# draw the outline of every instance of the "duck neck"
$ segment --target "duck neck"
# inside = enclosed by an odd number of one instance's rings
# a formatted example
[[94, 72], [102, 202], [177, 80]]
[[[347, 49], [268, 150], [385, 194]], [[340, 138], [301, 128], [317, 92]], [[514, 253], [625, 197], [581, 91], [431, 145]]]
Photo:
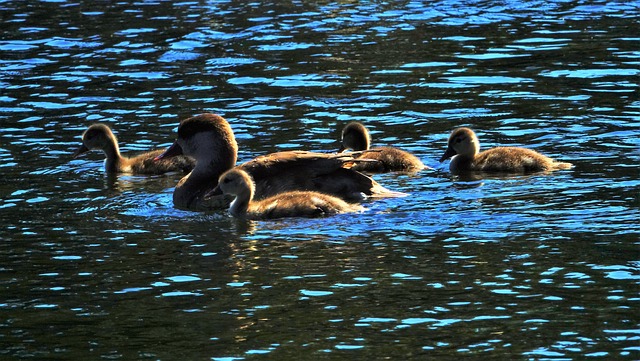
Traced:
[[237, 191], [236, 197], [230, 206], [229, 211], [230, 214], [236, 217], [242, 217], [246, 216], [253, 198], [254, 193], [254, 189], [249, 185], [246, 186]]
[[450, 170], [453, 171], [464, 171], [469, 170], [472, 168], [473, 158], [466, 155], [459, 154], [452, 157], [450, 164]]
[[122, 166], [125, 161], [123, 157], [121, 156], [118, 145], [117, 140], [114, 135], [111, 141], [106, 144], [103, 149], [102, 149], [106, 156], [105, 163], [105, 168], [106, 172], [111, 173], [117, 172], [121, 170]]
[[473, 149], [473, 153], [471, 156], [471, 158], [473, 158], [477, 156], [480, 152], [480, 147], [479, 140], [476, 138], [474, 138], [472, 143]]
[[205, 194], [217, 185], [217, 180], [222, 173], [230, 168], [229, 166], [213, 163], [204, 164], [201, 162], [197, 162], [195, 168], [188, 174], [180, 180], [174, 191], [173, 197], [174, 203], [177, 207], [187, 209], [199, 209], [199, 204], [204, 198]]
[[480, 148], [477, 138], [471, 138], [468, 142], [458, 146], [454, 146], [455, 152], [456, 155], [452, 158], [452, 162], [455, 161], [460, 163], [467, 162], [471, 163], [479, 153]]
[[[193, 148], [196, 152], [186, 154], [196, 159], [196, 164], [193, 170], [179, 182], [174, 191], [173, 199], [176, 206], [189, 209], [197, 209], [199, 204], [203, 199], [205, 194], [216, 186], [218, 178], [226, 171], [230, 169], [235, 165], [237, 157], [237, 147], [235, 144], [226, 144], [218, 142], [213, 142], [209, 139], [192, 139], [191, 142], [197, 142], [199, 146], [195, 147], [189, 146], [189, 149]], [[201, 137], [197, 134], [196, 138]]]

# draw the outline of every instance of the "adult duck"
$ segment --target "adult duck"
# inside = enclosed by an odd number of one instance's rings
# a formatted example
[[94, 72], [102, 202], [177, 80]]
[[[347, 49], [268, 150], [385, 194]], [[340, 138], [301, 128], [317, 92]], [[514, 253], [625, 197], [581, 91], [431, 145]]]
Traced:
[[420, 159], [408, 152], [394, 147], [377, 147], [370, 150], [371, 138], [368, 129], [362, 124], [358, 122], [350, 122], [342, 129], [342, 145], [338, 152], [340, 153], [348, 149], [359, 151], [357, 158], [363, 158], [377, 160], [377, 162], [365, 162], [354, 165], [353, 169], [369, 173], [380, 173], [397, 171], [400, 172], [416, 172], [427, 168]]
[[[369, 177], [348, 167], [359, 161], [347, 154], [329, 154], [300, 151], [284, 151], [259, 157], [237, 166], [251, 175], [256, 185], [255, 198], [261, 199], [289, 190], [311, 190], [329, 194], [348, 200], [360, 200], [366, 197], [386, 197], [401, 196], [405, 194], [387, 190]], [[219, 209], [228, 207], [230, 200], [213, 191], [217, 184], [220, 176], [236, 164], [238, 147], [232, 130], [228, 122], [222, 116], [206, 113], [180, 121], [178, 135], [173, 145], [165, 153], [155, 158], [159, 160], [182, 154], [196, 158], [196, 165], [193, 171], [179, 181], [173, 193], [174, 204], [177, 208], [197, 210]]]
[[261, 200], [254, 201], [255, 185], [250, 175], [245, 171], [239, 168], [234, 168], [227, 171], [220, 176], [217, 187], [224, 193], [235, 196], [234, 201], [230, 204], [229, 213], [234, 217], [250, 219], [271, 219], [287, 217], [321, 217], [341, 213], [363, 211], [363, 207], [356, 204], [350, 204], [339, 198], [326, 194], [313, 191], [286, 191]]
[[73, 158], [76, 158], [83, 154], [92, 150], [102, 150], [106, 157], [104, 164], [106, 173], [123, 173], [147, 175], [156, 175], [175, 171], [188, 172], [194, 168], [195, 164], [195, 160], [184, 156], [177, 157], [159, 162], [153, 160], [165, 151], [161, 149], [143, 153], [133, 157], [123, 157], [120, 152], [117, 139], [111, 130], [107, 125], [98, 123], [90, 126], [82, 135], [82, 145], [73, 153]]
[[527, 173], [568, 169], [573, 167], [572, 163], [558, 162], [531, 149], [516, 147], [497, 147], [481, 152], [479, 141], [474, 131], [469, 128], [462, 127], [454, 130], [451, 134], [448, 141], [448, 147], [440, 161], [441, 162], [452, 157], [449, 168], [452, 173], [458, 173], [470, 171], [495, 172]]

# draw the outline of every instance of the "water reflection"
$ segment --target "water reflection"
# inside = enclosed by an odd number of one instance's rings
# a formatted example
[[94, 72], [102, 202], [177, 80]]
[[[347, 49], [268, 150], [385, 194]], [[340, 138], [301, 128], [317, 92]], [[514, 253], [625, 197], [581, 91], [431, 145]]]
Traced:
[[[289, 358], [451, 358], [463, 355], [499, 358], [633, 358], [638, 352], [638, 319], [632, 308], [638, 300], [638, 133], [639, 125], [637, 5], [630, 3], [547, 2], [446, 1], [397, 3], [333, 2], [242, 3], [234, 2], [8, 2], [0, 3], [5, 29], [0, 44], [0, 167], [6, 180], [0, 186], [0, 258], [3, 358], [17, 358], [212, 359]], [[336, 150], [339, 130], [349, 121], [359, 120], [375, 131], [376, 144], [396, 145], [414, 153], [438, 171], [417, 175], [384, 174], [375, 180], [411, 196], [367, 203], [366, 213], [317, 220], [289, 219], [276, 222], [241, 222], [223, 212], [201, 213], [174, 210], [170, 194], [180, 176], [144, 177], [104, 175], [100, 156], [70, 160], [82, 130], [95, 121], [117, 123], [124, 152], [144, 151], [171, 143], [179, 119], [206, 111], [228, 117], [240, 144], [240, 162], [273, 151], [299, 148], [320, 151]], [[446, 166], [438, 163], [451, 128], [469, 125], [483, 134], [483, 147], [517, 143], [576, 164], [574, 170], [546, 175], [466, 179], [450, 175]]]

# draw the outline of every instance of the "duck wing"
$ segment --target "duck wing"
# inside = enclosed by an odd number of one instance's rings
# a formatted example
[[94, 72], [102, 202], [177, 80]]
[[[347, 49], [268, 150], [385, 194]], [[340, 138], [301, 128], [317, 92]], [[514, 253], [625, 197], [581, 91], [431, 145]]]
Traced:
[[306, 171], [321, 174], [333, 171], [340, 168], [349, 167], [355, 160], [353, 156], [348, 154], [324, 153], [319, 153], [307, 151], [283, 151], [260, 156], [242, 164], [239, 167], [248, 172], [254, 177], [268, 176], [278, 174], [293, 167], [306, 169]]
[[361, 200], [368, 196], [381, 197], [398, 196], [402, 193], [390, 191], [380, 185], [370, 177], [349, 168], [359, 161], [350, 153], [318, 153], [306, 151], [284, 151], [261, 156], [238, 166], [252, 176], [256, 185], [255, 199], [262, 199], [285, 191], [300, 190], [310, 190], [330, 194], [344, 199], [355, 200]]
[[128, 161], [134, 174], [139, 174], [158, 175], [170, 172], [178, 172], [189, 173], [195, 166], [195, 159], [182, 155], [175, 156], [170, 158], [156, 160], [157, 157], [163, 154], [164, 150], [160, 149], [158, 150], [148, 152], [129, 159]]

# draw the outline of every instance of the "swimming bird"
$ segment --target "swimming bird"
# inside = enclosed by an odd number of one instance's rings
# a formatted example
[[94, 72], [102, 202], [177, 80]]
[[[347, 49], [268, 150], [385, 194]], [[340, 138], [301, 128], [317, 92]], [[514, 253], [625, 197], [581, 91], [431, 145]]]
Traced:
[[568, 169], [573, 167], [572, 163], [558, 162], [535, 151], [530, 149], [517, 147], [497, 147], [479, 153], [480, 146], [478, 138], [471, 128], [462, 127], [454, 130], [451, 134], [448, 141], [448, 148], [440, 160], [440, 162], [452, 157], [449, 168], [452, 173], [458, 173], [468, 171], [499, 172], [526, 173], [564, 169]]
[[[366, 197], [397, 197], [405, 194], [388, 190], [369, 177], [348, 167], [359, 161], [347, 154], [330, 154], [301, 151], [286, 151], [261, 156], [237, 166], [250, 174], [256, 185], [255, 199], [262, 199], [285, 191], [298, 190], [312, 190], [350, 200], [360, 200]], [[180, 121], [177, 139], [171, 147], [155, 159], [163, 159], [182, 154], [196, 158], [196, 165], [193, 171], [179, 181], [173, 193], [174, 206], [178, 208], [197, 210], [219, 209], [228, 207], [230, 200], [213, 191], [223, 173], [236, 165], [238, 148], [234, 134], [228, 122], [222, 116], [206, 113]]]
[[277, 194], [261, 200], [254, 201], [255, 185], [250, 175], [239, 167], [227, 171], [220, 176], [217, 187], [225, 194], [230, 194], [236, 197], [230, 206], [229, 213], [235, 217], [251, 219], [270, 219], [288, 217], [319, 217], [341, 213], [363, 211], [363, 207], [356, 204], [350, 204], [339, 198], [314, 191], [289, 191]]
[[379, 162], [366, 162], [355, 164], [352, 169], [369, 173], [379, 173], [395, 171], [406, 172], [416, 172], [427, 168], [420, 159], [408, 152], [397, 148], [387, 146], [370, 149], [371, 140], [370, 133], [364, 125], [358, 122], [351, 122], [346, 125], [342, 131], [342, 145], [338, 152], [340, 153], [348, 149], [361, 152], [356, 157], [376, 160]]
[[146, 152], [130, 158], [122, 156], [120, 152], [117, 139], [108, 126], [104, 124], [99, 123], [89, 126], [82, 136], [82, 145], [73, 153], [73, 158], [76, 158], [83, 154], [92, 150], [102, 150], [106, 156], [104, 165], [106, 173], [126, 173], [135, 174], [156, 175], [176, 171], [188, 172], [192, 170], [195, 165], [195, 160], [186, 156], [182, 156], [160, 162], [155, 162], [154, 158], [163, 153], [162, 149]]

